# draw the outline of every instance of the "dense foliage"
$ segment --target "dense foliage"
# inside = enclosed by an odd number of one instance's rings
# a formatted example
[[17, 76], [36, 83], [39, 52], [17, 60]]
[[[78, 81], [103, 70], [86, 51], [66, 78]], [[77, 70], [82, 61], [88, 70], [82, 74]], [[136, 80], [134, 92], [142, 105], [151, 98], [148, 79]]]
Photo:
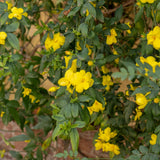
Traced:
[[[0, 113], [3, 123], [7, 125], [11, 121], [15, 121], [24, 133], [24, 134], [6, 140], [2, 134], [0, 136], [4, 139], [5, 143], [12, 146], [12, 141], [24, 141], [29, 144], [23, 150], [28, 154], [24, 157], [19, 153], [13, 150], [9, 152], [15, 159], [39, 160], [44, 159], [51, 142], [56, 141], [58, 137], [65, 139], [69, 139], [72, 147], [72, 151], [57, 154], [55, 157], [65, 157], [69, 156], [74, 159], [78, 159], [77, 154], [79, 142], [79, 131], [97, 130], [93, 144], [96, 150], [101, 150], [109, 153], [111, 159], [148, 160], [146, 159], [158, 160], [160, 152], [160, 96], [159, 92], [160, 88], [160, 64], [159, 60], [160, 44], [160, 0], [139, 0], [121, 1], [113, 0], [109, 1], [101, 0], [69, 0], [65, 1], [59, 0], [53, 2], [49, 0], [23, 0], [7, 1], [4, 1], [0, 3]], [[34, 46], [32, 53], [28, 53], [27, 47], [32, 44], [32, 40], [35, 36], [39, 36], [39, 41], [38, 45]], [[45, 22], [41, 20], [41, 13], [46, 12], [49, 19]], [[32, 30], [32, 26], [36, 27], [36, 31], [32, 37], [28, 37], [29, 30]], [[50, 81], [53, 85], [48, 89], [43, 86], [45, 81]], [[124, 87], [124, 81], [128, 79], [127, 89], [122, 91], [120, 88]], [[43, 134], [35, 134], [34, 130], [41, 130]], [[1, 151], [2, 158], [6, 151]], [[47, 137], [49, 131], [52, 135]]]

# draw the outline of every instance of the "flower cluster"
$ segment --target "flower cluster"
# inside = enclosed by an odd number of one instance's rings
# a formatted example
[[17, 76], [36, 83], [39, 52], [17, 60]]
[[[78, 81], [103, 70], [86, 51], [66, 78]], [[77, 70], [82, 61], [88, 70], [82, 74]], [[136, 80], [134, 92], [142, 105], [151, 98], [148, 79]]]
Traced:
[[106, 44], [111, 45], [114, 43], [117, 43], [117, 39], [116, 38], [117, 34], [115, 30], [116, 29], [111, 29], [110, 31], [110, 35], [107, 35]]
[[[160, 67], [160, 63], [156, 61], [156, 59], [152, 56], [148, 56], [147, 58], [141, 57], [140, 56], [140, 60], [144, 65], [144, 63], [148, 63], [153, 69], [154, 74], [155, 73], [155, 69], [157, 65], [158, 66]], [[146, 74], [145, 73], [146, 77], [148, 74], [148, 70], [149, 69], [145, 68]]]
[[102, 76], [102, 85], [107, 87], [105, 88], [108, 92], [110, 90], [110, 86], [114, 85], [113, 84], [112, 80], [110, 75], [106, 75], [108, 76]]
[[11, 12], [8, 17], [9, 19], [16, 18], [19, 20], [21, 20], [22, 19], [22, 15], [25, 16], [29, 15], [25, 12], [24, 11], [22, 8], [18, 8], [14, 7], [11, 9]]
[[88, 107], [87, 107], [89, 111], [90, 115], [94, 114], [92, 113], [95, 112], [103, 111], [105, 109], [101, 103], [96, 100], [95, 101], [92, 106]]
[[157, 135], [156, 134], [152, 134], [151, 137], [150, 143], [151, 145], [155, 145], [157, 140]]
[[140, 0], [142, 4], [143, 3], [151, 3], [149, 4], [154, 3], [155, 0]]
[[158, 50], [160, 49], [160, 27], [159, 26], [155, 26], [157, 27], [153, 27], [155, 28], [147, 34], [147, 43], [151, 45], [153, 45], [154, 48]]
[[30, 88], [23, 87], [24, 91], [22, 92], [23, 96], [24, 97], [29, 96], [29, 98], [31, 101], [31, 103], [34, 103], [35, 101], [35, 99], [37, 104], [39, 101], [40, 100], [36, 100], [36, 97], [30, 94], [32, 91]]
[[46, 50], [48, 50], [52, 48], [53, 48], [54, 52], [55, 51], [60, 48], [60, 47], [64, 45], [65, 41], [65, 37], [58, 32], [59, 33], [55, 33], [53, 36], [53, 39], [49, 37], [51, 36], [48, 35], [45, 41], [45, 46]]
[[4, 45], [5, 43], [5, 39], [7, 38], [7, 34], [4, 32], [0, 32], [0, 44]]
[[95, 149], [98, 150], [102, 149], [102, 151], [106, 152], [110, 151], [108, 152], [112, 152], [117, 155], [120, 154], [120, 150], [118, 146], [114, 144], [109, 143], [110, 139], [114, 138], [117, 134], [116, 131], [111, 132], [111, 129], [112, 128], [108, 127], [103, 131], [101, 129], [99, 130], [98, 139], [94, 140], [96, 141], [95, 145]]
[[72, 69], [68, 69], [65, 73], [64, 78], [63, 76], [60, 80], [59, 78], [58, 84], [61, 86], [67, 86], [67, 89], [71, 94], [73, 91], [71, 87], [77, 91], [75, 92], [81, 93], [85, 90], [86, 90], [93, 85], [94, 81], [91, 77], [92, 77], [92, 74], [89, 72], [86, 73], [85, 70], [81, 70], [78, 72], [73, 72], [73, 70]]

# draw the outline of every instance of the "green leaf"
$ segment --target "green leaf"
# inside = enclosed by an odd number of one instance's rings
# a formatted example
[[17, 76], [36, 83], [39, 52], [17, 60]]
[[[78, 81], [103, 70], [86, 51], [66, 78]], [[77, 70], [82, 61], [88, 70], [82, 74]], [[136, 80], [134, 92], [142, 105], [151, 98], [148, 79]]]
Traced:
[[43, 160], [43, 154], [41, 148], [40, 150], [40, 146], [37, 150], [36, 155], [37, 155], [37, 159], [39, 160]]
[[126, 24], [122, 24], [122, 23], [118, 25], [117, 24], [117, 28], [121, 29], [122, 30], [129, 30], [130, 29], [128, 25]]
[[9, 26], [8, 24], [5, 31], [8, 32], [13, 32], [17, 30], [19, 26], [19, 23], [17, 22], [15, 22], [11, 23]]
[[54, 129], [52, 135], [52, 140], [55, 141], [55, 139], [60, 133], [60, 128], [61, 130], [60, 125], [57, 125]]
[[9, 152], [13, 158], [16, 158], [16, 160], [22, 160], [23, 159], [22, 155], [18, 152], [11, 150]]
[[72, 128], [70, 134], [70, 138], [73, 152], [77, 151], [78, 150], [79, 140], [79, 134], [77, 130], [78, 129]]
[[89, 49], [85, 48], [81, 51], [83, 52], [79, 52], [81, 53], [76, 56], [82, 61], [86, 60], [86, 58], [87, 60], [89, 56], [88, 55], [88, 50]]
[[122, 81], [126, 79], [127, 79], [128, 75], [128, 73], [126, 69], [124, 68], [120, 68], [120, 72], [116, 72], [112, 73], [112, 76], [115, 78], [121, 78]]
[[31, 139], [35, 138], [34, 133], [29, 126], [26, 125], [25, 127], [27, 134]]
[[83, 0], [77, 0], [77, 5], [78, 7], [82, 6], [83, 2]]
[[65, 105], [63, 109], [65, 110], [63, 110], [64, 112], [65, 117], [67, 118], [71, 118], [71, 104], [67, 104], [66, 107]]
[[141, 18], [143, 14], [144, 8], [145, 7], [141, 7], [137, 14], [135, 16], [134, 23], [138, 22]]
[[31, 139], [29, 137], [29, 136], [22, 134], [20, 135], [18, 135], [14, 137], [12, 137], [7, 141], [23, 141]]
[[78, 98], [80, 102], [88, 102], [93, 99], [91, 96], [87, 95], [80, 95]]
[[56, 97], [58, 97], [64, 94], [66, 90], [66, 87], [60, 87], [60, 90], [59, 88], [56, 94]]
[[139, 151], [143, 154], [147, 154], [148, 152], [148, 148], [146, 146], [142, 146], [142, 144], [139, 148]]
[[150, 160], [150, 158], [149, 154], [147, 154], [143, 156], [141, 160]]
[[72, 116], [75, 117], [73, 118], [78, 117], [79, 113], [79, 104], [78, 103], [75, 103], [71, 104], [71, 110]]
[[2, 26], [5, 22], [6, 24], [6, 22], [8, 19], [8, 12], [7, 12], [1, 16], [0, 19], [0, 23]]
[[16, 49], [19, 50], [20, 49], [19, 42], [18, 38], [13, 34], [11, 33], [7, 33], [7, 39], [11, 46]]
[[97, 14], [96, 16], [97, 20], [101, 21], [99, 22], [104, 22], [104, 16], [100, 8], [96, 8], [96, 14]]
[[116, 10], [115, 15], [117, 21], [119, 21], [121, 18], [123, 14], [123, 6], [121, 4], [120, 7]]
[[60, 158], [64, 157], [64, 153], [57, 153], [55, 156], [55, 157]]
[[85, 127], [86, 123], [83, 121], [75, 121], [77, 122], [73, 123], [77, 125], [76, 128], [81, 128]]
[[81, 31], [82, 34], [85, 38], [88, 34], [88, 25], [85, 23], [81, 23], [79, 26], [78, 31]]
[[82, 10], [82, 12], [86, 12], [87, 8], [88, 10], [90, 15], [94, 17], [95, 19], [96, 17], [96, 10], [92, 4], [88, 2], [84, 4]]
[[156, 134], [160, 132], [160, 125], [158, 125], [155, 129], [155, 131], [154, 131]]
[[76, 7], [72, 9], [67, 16], [67, 17], [74, 16], [80, 9], [80, 7]]
[[156, 142], [159, 146], [160, 144], [160, 131], [157, 136], [157, 140]]

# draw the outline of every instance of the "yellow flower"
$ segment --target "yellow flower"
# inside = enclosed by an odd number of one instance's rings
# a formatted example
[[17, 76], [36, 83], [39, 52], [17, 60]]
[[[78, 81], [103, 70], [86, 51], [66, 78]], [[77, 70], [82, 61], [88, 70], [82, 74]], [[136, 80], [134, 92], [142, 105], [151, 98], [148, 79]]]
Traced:
[[1, 158], [3, 158], [5, 153], [5, 149], [1, 150], [0, 151]]
[[[129, 26], [127, 27], [131, 28], [130, 22], [126, 22], [125, 24]], [[131, 30], [130, 29], [126, 31], [128, 32], [126, 33], [130, 34], [131, 32]]]
[[48, 50], [52, 48], [53, 48], [54, 52], [55, 51], [60, 48], [60, 47], [64, 45], [65, 41], [65, 37], [58, 32], [59, 33], [55, 33], [53, 39], [51, 39], [49, 35], [47, 37], [45, 41], [45, 46], [46, 50]]
[[23, 97], [25, 97], [31, 93], [33, 91], [31, 89], [23, 87], [24, 91], [23, 92], [22, 91]]
[[57, 91], [60, 87], [54, 86], [48, 89], [49, 92], [53, 92]]
[[81, 50], [83, 49], [81, 47], [79, 41], [77, 41], [76, 44], [76, 49], [80, 51]]
[[137, 107], [136, 109], [136, 114], [134, 119], [136, 122], [137, 119], [140, 120], [140, 118], [142, 115], [141, 109], [140, 111]]
[[86, 13], [86, 18], [89, 14], [89, 12], [87, 8]]
[[35, 99], [36, 99], [36, 97], [32, 95], [29, 95], [30, 100], [31, 98], [31, 103], [34, 103]]
[[89, 46], [87, 43], [86, 46], [88, 50], [88, 55], [91, 55], [92, 53], [91, 47], [93, 46]]
[[158, 98], [154, 98], [154, 103], [159, 103], [160, 101], [160, 99]]
[[22, 8], [19, 8], [13, 7], [11, 10], [12, 13], [9, 14], [8, 18], [11, 19], [15, 17], [16, 18], [19, 20], [23, 19], [22, 18], [22, 15], [27, 16], [27, 12], [26, 14]]
[[116, 29], [111, 29], [110, 34], [111, 35], [107, 35], [106, 44], [111, 45], [114, 43], [117, 43], [117, 39], [116, 38], [117, 34], [115, 30]]
[[4, 32], [0, 32], [0, 44], [4, 45], [5, 43], [5, 39], [7, 38], [7, 34]]
[[98, 139], [95, 140], [96, 144], [95, 142], [95, 149], [98, 150], [102, 149], [102, 151], [106, 152], [110, 151], [108, 152], [112, 152], [117, 155], [120, 154], [120, 149], [117, 145], [109, 143], [110, 139], [115, 137], [117, 135], [116, 131], [111, 132], [111, 128], [110, 127], [106, 127], [104, 131], [102, 129], [101, 131], [101, 127], [99, 130]]
[[104, 75], [105, 74], [109, 72], [109, 70], [104, 64], [101, 68], [101, 69]]
[[93, 61], [89, 60], [88, 62], [88, 66], [93, 66]]
[[95, 146], [95, 150], [99, 150], [103, 148], [103, 144], [104, 144], [102, 141], [97, 139], [98, 140], [94, 140], [96, 141]]
[[3, 111], [1, 111], [0, 117], [2, 118], [5, 112]]
[[148, 104], [148, 100], [146, 98], [147, 95], [151, 93], [149, 92], [145, 95], [144, 95], [141, 93], [137, 93], [136, 96], [136, 103], [138, 106], [139, 104], [138, 109], [144, 109], [147, 104]]
[[108, 92], [110, 90], [110, 86], [114, 85], [113, 84], [111, 77], [112, 76], [106, 75], [108, 76], [102, 76], [102, 85], [107, 87], [105, 88]]
[[8, 9], [9, 11], [12, 7], [13, 6], [12, 3], [11, 3], [7, 1], [6, 0], [6, 4], [8, 5]]
[[105, 109], [101, 103], [96, 100], [95, 100], [94, 104], [92, 106], [88, 107], [87, 107], [89, 111], [90, 115], [92, 115], [94, 111], [95, 112], [103, 111]]
[[[114, 55], [118, 55], [118, 52], [114, 49], [113, 48], [113, 53]], [[115, 58], [115, 63], [117, 63], [118, 65], [119, 61], [119, 58], [117, 58], [116, 60]]]
[[152, 2], [153, 4], [155, 0], [140, 0], [142, 4], [143, 3], [147, 3], [147, 2], [151, 4]]
[[72, 55], [72, 52], [70, 51], [65, 51], [65, 54], [68, 55]]
[[75, 89], [78, 93], [82, 93], [84, 89], [85, 90], [86, 90], [93, 85], [94, 81], [92, 78], [91, 80], [92, 74], [89, 72], [86, 73], [85, 70], [81, 70], [80, 72], [76, 72], [74, 76], [74, 81], [73, 79], [72, 83], [75, 87]]
[[152, 134], [151, 137], [150, 143], [151, 145], [155, 145], [157, 140], [157, 135], [156, 134]]
[[147, 35], [147, 43], [153, 45], [154, 48], [158, 50], [160, 49], [160, 27], [159, 26], [155, 26], [157, 27], [154, 27], [153, 31], [150, 31]]
[[23, 142], [27, 143], [30, 143], [31, 140], [26, 140]]
[[[87, 72], [86, 74], [85, 70], [82, 70], [78, 72], [74, 72], [75, 64], [73, 65], [73, 69], [72, 67], [68, 70], [65, 72], [65, 76], [61, 78], [58, 82], [59, 85], [62, 86], [67, 86], [67, 90], [71, 92], [72, 92], [71, 87], [70, 89], [71, 85], [76, 91], [76, 92], [81, 93], [84, 91], [82, 90], [86, 90], [93, 85], [93, 79], [91, 79], [92, 75], [90, 72]], [[74, 63], [76, 63], [76, 59], [75, 61]]]

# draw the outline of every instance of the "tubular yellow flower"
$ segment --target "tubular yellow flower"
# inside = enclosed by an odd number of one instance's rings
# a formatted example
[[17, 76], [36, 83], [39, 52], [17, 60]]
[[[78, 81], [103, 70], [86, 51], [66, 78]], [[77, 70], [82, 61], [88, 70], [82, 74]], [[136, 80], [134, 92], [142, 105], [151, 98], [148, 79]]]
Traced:
[[156, 134], [152, 134], [151, 137], [150, 143], [151, 145], [155, 145], [157, 140], [157, 135]]
[[94, 104], [92, 106], [88, 107], [87, 107], [89, 111], [90, 115], [92, 115], [94, 111], [95, 112], [103, 111], [105, 109], [101, 103], [96, 100], [95, 100]]
[[7, 34], [4, 32], [0, 32], [0, 44], [4, 45], [5, 43], [5, 39], [7, 38]]
[[35, 96], [31, 95], [29, 95], [29, 97], [31, 101], [31, 103], [35, 103], [34, 102], [36, 98]]
[[68, 55], [72, 55], [72, 52], [70, 51], [65, 51], [65, 54]]
[[25, 97], [31, 93], [33, 91], [31, 89], [23, 87], [24, 91], [23, 92], [22, 91], [23, 97]]
[[11, 3], [7, 1], [6, 0], [6, 4], [8, 5], [8, 9], [9, 11], [12, 7], [13, 6], [12, 3]]
[[59, 33], [55, 33], [53, 38], [52, 40], [48, 34], [48, 36], [45, 41], [45, 46], [46, 50], [48, 50], [52, 48], [53, 48], [54, 52], [55, 51], [60, 48], [60, 47], [64, 45], [65, 41], [65, 37], [58, 32]]
[[3, 111], [1, 111], [0, 117], [2, 118], [5, 112]]
[[5, 150], [5, 149], [1, 150], [0, 151], [1, 158], [3, 158], [6, 151]]
[[76, 43], [76, 49], [80, 51], [81, 49], [82, 51], [81, 45], [80, 47], [80, 42], [78, 40]]
[[86, 46], [88, 50], [88, 55], [91, 55], [92, 53], [92, 49], [91, 51], [92, 46], [89, 46], [87, 43]]
[[146, 97], [149, 93], [149, 92], [145, 95], [144, 95], [141, 93], [137, 93], [136, 96], [136, 103], [138, 106], [139, 104], [138, 109], [144, 109], [146, 105], [147, 105], [149, 100], [146, 99]]
[[136, 114], [134, 119], [136, 122], [137, 119], [140, 120], [140, 118], [142, 115], [141, 109], [140, 111], [137, 107], [136, 109]]
[[55, 92], [56, 91], [61, 87], [55, 86], [52, 87], [47, 90], [50, 92]]

